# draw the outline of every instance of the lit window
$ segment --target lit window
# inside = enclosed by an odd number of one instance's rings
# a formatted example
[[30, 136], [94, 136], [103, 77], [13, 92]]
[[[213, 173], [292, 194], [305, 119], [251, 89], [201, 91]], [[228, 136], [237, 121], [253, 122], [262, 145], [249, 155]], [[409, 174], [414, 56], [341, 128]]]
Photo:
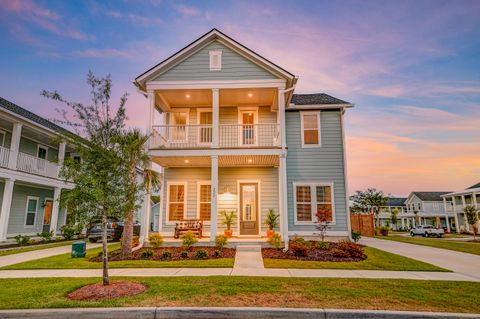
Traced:
[[318, 147], [321, 145], [320, 126], [320, 111], [315, 111], [313, 112], [301, 112], [302, 147]]
[[168, 196], [167, 215], [169, 221], [176, 221], [184, 219], [185, 211], [185, 203], [186, 205], [185, 199], [186, 183], [180, 184], [168, 184]]
[[198, 196], [198, 210], [199, 218], [203, 221], [210, 221], [211, 215], [211, 187], [210, 183], [200, 183], [199, 185]]
[[313, 183], [294, 183], [295, 193], [295, 223], [311, 223], [317, 221], [317, 214], [322, 219], [332, 222], [334, 221], [333, 186], [333, 184]]

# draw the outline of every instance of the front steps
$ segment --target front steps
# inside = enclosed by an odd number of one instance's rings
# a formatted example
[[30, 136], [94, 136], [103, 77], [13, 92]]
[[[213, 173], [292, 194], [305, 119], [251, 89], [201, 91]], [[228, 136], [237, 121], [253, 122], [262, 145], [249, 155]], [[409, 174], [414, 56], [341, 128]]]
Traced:
[[236, 253], [235, 257], [234, 270], [259, 269], [264, 269], [263, 260], [261, 250], [262, 247], [259, 245], [253, 245], [238, 245], [236, 248]]

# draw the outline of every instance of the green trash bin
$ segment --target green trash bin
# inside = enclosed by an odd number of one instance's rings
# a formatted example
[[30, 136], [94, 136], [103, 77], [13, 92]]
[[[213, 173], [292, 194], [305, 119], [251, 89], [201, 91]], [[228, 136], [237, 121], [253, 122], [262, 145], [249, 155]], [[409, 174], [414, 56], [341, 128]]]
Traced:
[[86, 242], [82, 241], [79, 241], [72, 243], [72, 252], [71, 254], [72, 258], [81, 258], [85, 257], [86, 253]]

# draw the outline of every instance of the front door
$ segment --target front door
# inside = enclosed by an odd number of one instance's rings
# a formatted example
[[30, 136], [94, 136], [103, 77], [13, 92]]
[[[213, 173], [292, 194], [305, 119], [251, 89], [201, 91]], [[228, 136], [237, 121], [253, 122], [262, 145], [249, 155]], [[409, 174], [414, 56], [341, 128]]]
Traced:
[[258, 222], [258, 217], [259, 212], [258, 205], [258, 183], [240, 183], [240, 217], [239, 221], [240, 225], [240, 235], [259, 235]]
[[256, 113], [253, 111], [240, 111], [241, 121], [241, 125], [240, 146], [252, 146], [256, 145], [256, 125], [255, 127], [256, 119]]
[[44, 231], [48, 231], [50, 230], [51, 216], [53, 205], [53, 201], [51, 200], [46, 200], [45, 203], [44, 210], [43, 225], [43, 229]]

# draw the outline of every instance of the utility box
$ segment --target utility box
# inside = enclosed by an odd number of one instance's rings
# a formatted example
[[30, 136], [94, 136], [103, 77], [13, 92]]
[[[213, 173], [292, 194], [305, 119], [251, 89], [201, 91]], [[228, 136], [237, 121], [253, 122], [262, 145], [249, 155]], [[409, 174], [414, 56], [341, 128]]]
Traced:
[[85, 257], [86, 253], [86, 242], [82, 241], [79, 241], [72, 243], [72, 250], [71, 254], [72, 258], [81, 258]]

